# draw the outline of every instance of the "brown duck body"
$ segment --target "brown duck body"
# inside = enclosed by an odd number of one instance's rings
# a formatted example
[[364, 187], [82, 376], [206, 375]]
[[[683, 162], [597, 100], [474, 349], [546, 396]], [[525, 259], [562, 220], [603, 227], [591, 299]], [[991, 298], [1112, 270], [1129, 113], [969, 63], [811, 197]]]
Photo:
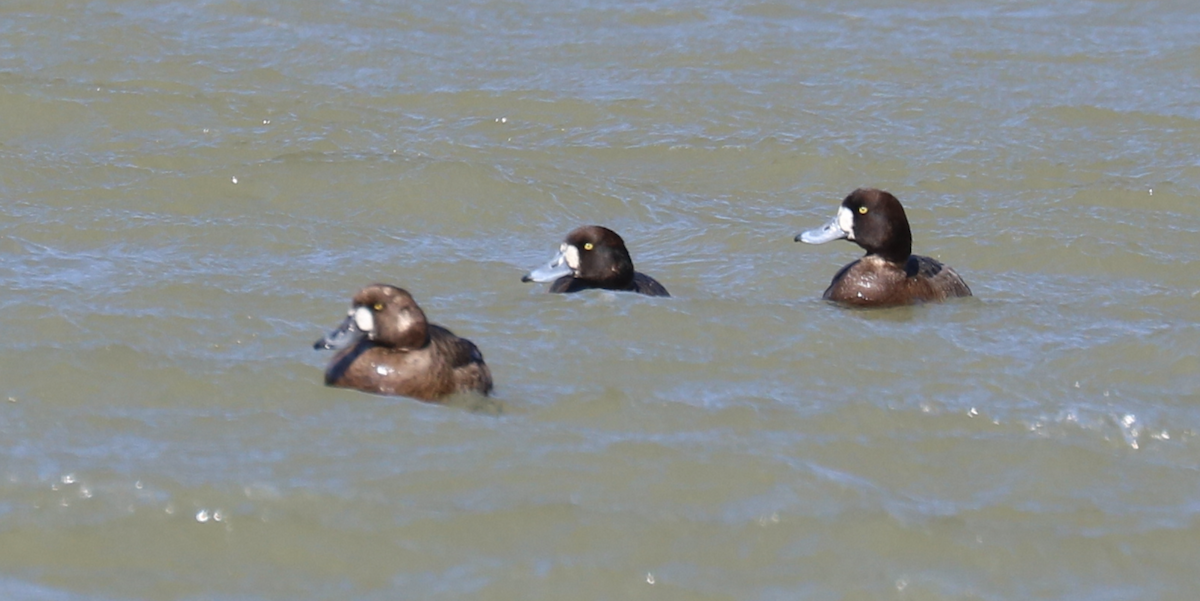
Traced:
[[452, 394], [470, 392], [486, 395], [492, 390], [492, 377], [480, 351], [471, 341], [457, 336], [444, 327], [428, 323], [423, 312], [407, 292], [393, 286], [377, 284], [365, 288], [355, 295], [349, 314], [340, 327], [313, 345], [318, 349], [340, 349], [325, 371], [325, 383], [331, 386], [349, 388], [380, 394], [406, 396], [435, 403]]
[[929, 257], [912, 254], [903, 266], [874, 255], [868, 255], [843, 267], [835, 276], [822, 297], [827, 300], [858, 306], [889, 306], [925, 302], [937, 302], [953, 297], [972, 296], [969, 287], [953, 269]]
[[325, 383], [331, 386], [349, 388], [381, 394], [406, 396], [425, 401], [438, 401], [452, 394], [474, 392], [485, 395], [489, 394], [493, 386], [490, 371], [476, 345], [469, 340], [457, 337], [449, 329], [429, 323], [429, 341], [424, 347], [406, 350], [383, 346], [365, 338], [334, 356], [325, 373]]

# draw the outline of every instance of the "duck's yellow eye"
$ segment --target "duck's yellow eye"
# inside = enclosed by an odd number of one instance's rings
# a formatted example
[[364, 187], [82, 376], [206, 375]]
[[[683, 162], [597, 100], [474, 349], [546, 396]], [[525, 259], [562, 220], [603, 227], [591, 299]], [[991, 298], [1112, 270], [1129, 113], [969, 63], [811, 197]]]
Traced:
[[868, 212], [868, 208], [864, 206], [858, 208], [858, 212], [861, 214], [865, 214]]
[[381, 303], [375, 303], [372, 308], [376, 311], [381, 311], [383, 308], [383, 304]]
[[595, 246], [591, 243], [589, 242], [584, 244], [584, 250], [591, 251], [594, 247]]

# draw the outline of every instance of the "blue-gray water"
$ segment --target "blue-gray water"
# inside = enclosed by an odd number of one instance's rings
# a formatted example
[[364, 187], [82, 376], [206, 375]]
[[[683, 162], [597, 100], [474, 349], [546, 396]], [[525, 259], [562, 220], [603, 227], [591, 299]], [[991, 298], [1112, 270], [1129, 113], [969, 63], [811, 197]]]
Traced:
[[[251, 599], [1193, 600], [1200, 591], [1200, 37], [1200, 8], [1190, 1], [615, 2], [36, 1], [0, 4], [0, 599], [20, 600]], [[376, 280], [409, 288], [431, 318], [479, 344], [497, 380], [496, 402], [438, 406], [325, 388], [314, 340], [343, 317], [352, 292]], [[791, 238], [831, 218], [841, 197], [859, 185], [889, 189], [905, 203], [919, 251], [955, 267], [977, 297], [941, 305], [878, 311], [848, 311], [819, 301], [831, 275], [861, 252], [847, 241], [813, 248]], [[665, 283], [674, 299], [597, 292], [563, 297], [518, 279], [549, 256], [570, 228], [604, 223], [624, 235], [638, 268]]]

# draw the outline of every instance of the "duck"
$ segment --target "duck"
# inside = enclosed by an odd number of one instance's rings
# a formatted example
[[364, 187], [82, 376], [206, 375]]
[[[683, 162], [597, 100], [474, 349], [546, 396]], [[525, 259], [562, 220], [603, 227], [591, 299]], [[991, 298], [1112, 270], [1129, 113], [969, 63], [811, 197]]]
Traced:
[[842, 202], [835, 217], [825, 226], [800, 233], [793, 240], [810, 244], [820, 244], [843, 239], [855, 242], [866, 251], [865, 256], [841, 268], [835, 275], [823, 295], [823, 299], [847, 305], [867, 307], [883, 307], [942, 301], [951, 298], [972, 296], [971, 290], [955, 270], [930, 257], [912, 254], [912, 233], [903, 207], [895, 196], [883, 190], [872, 188], [860, 188], [850, 193]]
[[448, 329], [428, 322], [424, 312], [407, 290], [391, 285], [378, 283], [364, 287], [353, 296], [348, 315], [339, 326], [313, 344], [315, 350], [337, 350], [325, 372], [325, 385], [385, 395], [397, 395], [429, 402], [439, 402], [458, 393], [476, 393], [487, 397], [493, 389], [492, 375], [478, 347], [468, 339], [458, 337]]
[[611, 229], [596, 225], [588, 225], [572, 230], [561, 244], [558, 253], [545, 265], [529, 272], [522, 277], [522, 282], [553, 282], [549, 288], [550, 293], [573, 293], [590, 289], [625, 291], [656, 297], [670, 297], [667, 289], [655, 279], [643, 273], [635, 271], [633, 262], [622, 238]]

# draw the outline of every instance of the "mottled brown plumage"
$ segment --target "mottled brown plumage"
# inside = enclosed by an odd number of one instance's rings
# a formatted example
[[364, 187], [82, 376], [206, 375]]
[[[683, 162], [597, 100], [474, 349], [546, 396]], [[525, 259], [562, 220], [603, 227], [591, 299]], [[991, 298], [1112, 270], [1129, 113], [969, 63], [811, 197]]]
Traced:
[[435, 403], [454, 393], [473, 392], [486, 395], [492, 390], [491, 374], [478, 348], [469, 340], [455, 336], [449, 329], [428, 323], [422, 310], [405, 290], [384, 284], [377, 284], [364, 288], [354, 296], [350, 314], [339, 328], [313, 345], [315, 349], [330, 348], [341, 349], [332, 359], [325, 373], [325, 384], [381, 394], [406, 396]]

